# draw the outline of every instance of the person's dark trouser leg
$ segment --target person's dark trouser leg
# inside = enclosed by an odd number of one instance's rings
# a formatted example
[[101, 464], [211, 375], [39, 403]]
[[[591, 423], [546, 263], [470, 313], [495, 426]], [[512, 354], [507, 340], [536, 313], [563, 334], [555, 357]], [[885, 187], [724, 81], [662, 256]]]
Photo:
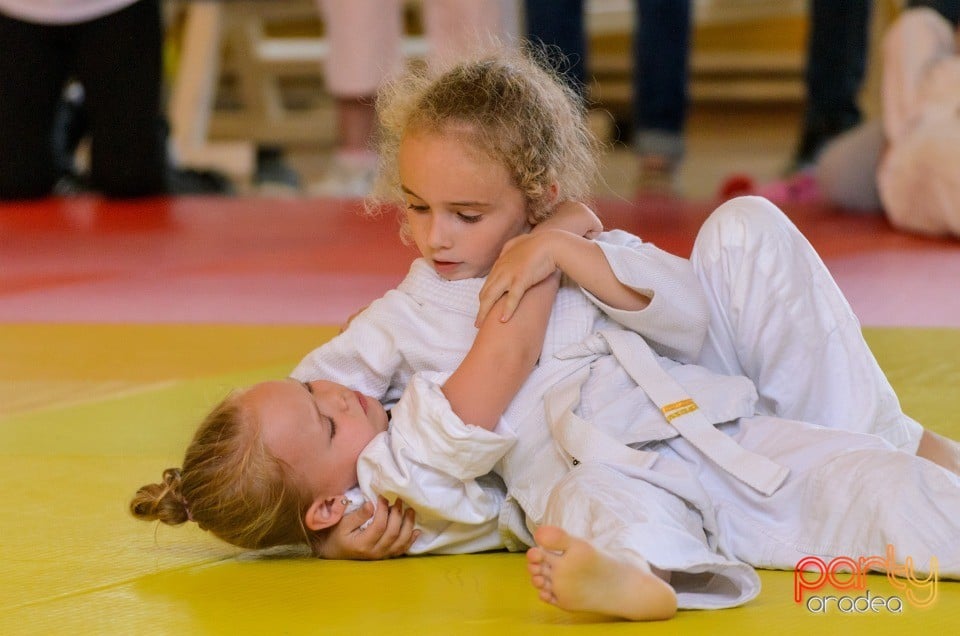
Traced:
[[857, 98], [864, 77], [871, 7], [869, 0], [810, 0], [810, 29], [805, 77], [807, 94], [807, 102], [800, 142], [794, 159], [798, 164], [811, 163], [824, 143], [838, 134], [858, 124], [862, 120]]
[[76, 40], [78, 76], [85, 89], [91, 136], [91, 185], [108, 196], [123, 197], [146, 196], [165, 192], [168, 166], [161, 103], [162, 80], [161, 71], [162, 29], [159, 0], [141, 0], [124, 9], [81, 26]]
[[0, 15], [0, 41], [4, 50], [0, 57], [0, 199], [16, 199], [41, 197], [50, 193], [58, 175], [53, 153], [52, 133], [54, 117], [66, 76], [63, 42], [59, 41], [60, 28], [32, 24]]
[[[553, 51], [549, 51], [551, 64], [568, 78], [581, 95], [586, 96], [588, 79], [587, 74], [587, 46], [584, 22], [584, 9], [583, 0], [525, 0], [526, 22], [528, 39], [535, 44], [543, 44], [549, 47], [557, 47]], [[567, 59], [557, 59], [557, 48]]]
[[637, 149], [641, 154], [658, 154], [677, 162], [683, 155], [683, 128], [685, 123], [688, 103], [688, 67], [691, 21], [691, 3], [687, 0], [636, 0], [636, 25], [633, 41], [634, 73], [633, 78], [634, 93], [633, 100], [634, 124]]

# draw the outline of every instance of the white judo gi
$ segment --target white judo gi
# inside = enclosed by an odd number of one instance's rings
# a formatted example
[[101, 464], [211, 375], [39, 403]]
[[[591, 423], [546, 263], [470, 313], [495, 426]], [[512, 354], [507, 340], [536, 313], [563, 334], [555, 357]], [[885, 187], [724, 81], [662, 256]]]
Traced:
[[[357, 471], [364, 494], [399, 497], [424, 515], [425, 535], [418, 540], [418, 552], [444, 537], [446, 516], [461, 524], [472, 515], [489, 525], [497, 514], [497, 501], [476, 481], [492, 468], [502, 475], [508, 494], [499, 514], [505, 546], [520, 547], [532, 544], [531, 531], [541, 524], [557, 525], [622, 561], [646, 562], [670, 579], [682, 608], [718, 608], [738, 605], [755, 597], [761, 586], [752, 566], [791, 569], [804, 557], [836, 558], [884, 555], [889, 544], [924, 570], [936, 556], [941, 576], [960, 577], [960, 479], [932, 463], [895, 449], [877, 436], [842, 431], [766, 416], [753, 416], [758, 398], [748, 378], [717, 374], [696, 365], [684, 365], [651, 353], [639, 335], [611, 329], [563, 350], [535, 370], [492, 433], [463, 423], [452, 411], [441, 390], [442, 374], [416, 374], [395, 409], [389, 432], [381, 434], [362, 452]], [[680, 386], [699, 408], [668, 420], [649, 396], [665, 388]], [[708, 431], [681, 423], [699, 412]], [[733, 446], [732, 454], [714, 453], [725, 441]]]
[[[741, 197], [724, 203], [703, 224], [688, 262], [622, 231], [603, 233], [598, 241], [618, 278], [653, 298], [648, 308], [638, 312], [624, 312], [594, 302], [595, 307], [582, 302], [581, 290], [564, 279], [545, 336], [544, 357], [617, 322], [642, 335], [657, 353], [682, 362], [694, 362], [717, 372], [750, 377], [759, 390], [761, 413], [879, 435], [900, 449], [915, 453], [923, 427], [902, 413], [896, 395], [862, 337], [859, 321], [814, 250], [791, 222], [770, 202], [758, 197]], [[450, 373], [459, 365], [477, 335], [474, 323], [482, 280], [445, 281], [424, 261], [417, 259], [403, 282], [359, 314], [344, 332], [307, 355], [290, 374], [296, 380], [333, 379], [391, 405], [396, 402], [413, 374], [422, 370]]]
[[[715, 430], [737, 444], [739, 448], [718, 462], [707, 458], [719, 445], [716, 441], [677, 436], [683, 414], [670, 423], [649, 399], [663, 382], [638, 360], [652, 360], [641, 339], [628, 332], [606, 332], [560, 354], [563, 359], [541, 365], [505, 415], [519, 439], [497, 467], [508, 487], [508, 501], [516, 499], [527, 515], [527, 526], [556, 525], [620, 559], [643, 558], [659, 571], [669, 572], [681, 607], [712, 609], [746, 602], [760, 590], [751, 566], [791, 569], [806, 555], [826, 558], [883, 555], [888, 544], [923, 568], [936, 556], [941, 576], [960, 576], [960, 478], [917, 456], [899, 451], [878, 437], [755, 414], [756, 396], [748, 379], [715, 374], [703, 368], [658, 357], [655, 362], [680, 384]], [[546, 409], [541, 415], [531, 404], [526, 416], [514, 419], [524, 400], [537, 400], [535, 384], [553, 366], [575, 366], [589, 363], [588, 372], [571, 382], [547, 376], [541, 389]], [[635, 454], [609, 447], [617, 441], [633, 445]], [[767, 461], [790, 472], [785, 475], [768, 471]]]
[[[478, 294], [484, 280], [446, 281], [422, 259], [415, 260], [406, 279], [355, 317], [344, 332], [307, 355], [290, 375], [300, 381], [323, 379], [335, 381], [402, 409], [407, 407], [396, 403], [416, 372], [440, 373], [444, 378], [459, 366], [477, 335], [474, 320], [479, 307]], [[633, 327], [657, 344], [660, 351], [679, 359], [692, 359], [703, 341], [708, 315], [705, 299], [689, 261], [667, 253], [629, 234], [617, 231], [604, 234], [598, 241], [611, 261], [624, 262], [632, 285], [655, 296], [646, 310], [632, 313]], [[418, 494], [416, 479], [407, 480], [414, 491], [403, 496], [417, 500], [417, 527], [422, 533], [409, 552], [465, 553], [504, 547], [497, 521], [505, 492], [497, 477], [492, 475], [466, 488], [476, 495], [467, 502], [457, 493], [456, 483], [444, 482], [442, 488], [429, 478], [423, 478], [424, 493]], [[566, 279], [559, 291], [545, 337], [543, 357], [614, 323], [587, 301], [579, 288]], [[359, 472], [366, 497], [383, 494], [392, 501], [396, 492], [372, 477], [364, 477], [364, 467], [387, 462], [391, 447], [381, 447], [388, 439], [393, 446], [406, 443], [402, 432], [391, 438], [378, 439], [361, 454]], [[470, 480], [471, 464], [461, 455], [449, 474], [455, 479]], [[426, 450], [443, 443], [447, 430], [438, 426], [436, 439], [424, 433], [417, 439]], [[469, 441], [481, 450], [486, 431], [475, 429]], [[506, 546], [517, 551], [530, 543], [513, 541]], [[436, 459], [437, 454], [424, 451], [423, 456]], [[407, 457], [408, 463], [416, 463], [416, 457]], [[452, 435], [464, 437], [459, 429]]]
[[[560, 290], [546, 337], [543, 360], [594, 333], [621, 324], [644, 335], [656, 351], [678, 361], [698, 360], [719, 372], [747, 374], [757, 380], [760, 392], [760, 410], [885, 436], [892, 443], [914, 452], [922, 429], [902, 413], [893, 392], [862, 339], [858, 322], [816, 254], [780, 211], [763, 199], [748, 197], [727, 202], [708, 219], [697, 239], [691, 265], [621, 232], [606, 233], [599, 242], [620, 281], [653, 297], [649, 307], [639, 312], [623, 312], [606, 307], [566, 283]], [[393, 403], [416, 371], [450, 372], [460, 363], [475, 335], [473, 324], [481, 280], [445, 282], [422, 261], [416, 261], [404, 282], [357, 317], [343, 334], [307, 356], [291, 375], [299, 380], [329, 378]], [[726, 602], [740, 602], [751, 595], [742, 585]], [[520, 529], [516, 534], [522, 540], [507, 547], [518, 548], [530, 538]], [[510, 504], [503, 509], [506, 517], [517, 511]]]
[[[496, 432], [465, 424], [453, 414], [440, 388], [447, 375], [425, 372], [414, 375], [401, 399], [394, 407], [388, 431], [378, 434], [363, 450], [358, 458], [357, 470], [359, 486], [348, 494], [350, 500], [375, 500], [378, 494], [392, 502], [399, 498], [416, 510], [416, 527], [421, 534], [407, 552], [411, 554], [433, 553], [438, 554], [472, 553], [505, 548], [500, 519], [506, 489], [499, 476], [491, 472], [494, 466], [513, 445], [515, 440], [511, 430], [502, 427]], [[521, 550], [525, 545], [514, 543], [511, 547]]]
[[[815, 250], [786, 216], [774, 204], [760, 197], [740, 197], [724, 203], [705, 221], [699, 232], [690, 259], [705, 293], [710, 316], [703, 346], [692, 359], [674, 358], [695, 363], [724, 374], [748, 376], [756, 385], [760, 398], [759, 412], [834, 428], [878, 435], [902, 450], [915, 454], [924, 428], [902, 412], [898, 398], [865, 341], [857, 317]], [[624, 325], [636, 331], [632, 323], [621, 320]]]
[[[307, 355], [290, 374], [299, 381], [322, 379], [335, 381], [392, 405], [397, 401], [414, 373], [422, 371], [453, 373], [472, 345], [477, 333], [474, 322], [479, 306], [478, 296], [484, 279], [448, 281], [439, 276], [424, 259], [416, 259], [404, 281], [357, 315], [345, 331]], [[631, 327], [648, 339], [659, 352], [677, 359], [692, 361], [701, 347], [709, 318], [706, 299], [689, 261], [666, 252], [624, 231], [605, 232], [598, 240], [610, 262], [620, 266], [632, 286], [654, 296], [649, 306], [641, 312], [631, 312]], [[584, 300], [580, 288], [565, 278], [556, 299], [546, 334], [543, 355], [547, 356], [614, 322]]]

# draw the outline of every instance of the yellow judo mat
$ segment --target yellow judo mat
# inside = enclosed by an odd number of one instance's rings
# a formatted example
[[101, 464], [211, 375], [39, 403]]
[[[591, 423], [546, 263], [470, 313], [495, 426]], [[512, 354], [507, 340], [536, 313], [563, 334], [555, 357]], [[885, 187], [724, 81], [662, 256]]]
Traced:
[[[284, 326], [45, 324], [5, 324], [0, 327], [0, 481], [3, 495], [0, 515], [0, 634], [392, 634], [577, 634], [581, 633], [708, 634], [880, 634], [955, 633], [960, 629], [960, 582], [939, 582], [935, 602], [927, 609], [916, 608], [884, 575], [869, 575], [866, 590], [823, 589], [825, 609], [793, 602], [793, 572], [762, 572], [763, 593], [745, 607], [720, 611], [684, 611], [668, 623], [634, 624], [566, 613], [539, 602], [528, 582], [523, 555], [500, 553], [447, 557], [418, 557], [379, 562], [328, 562], [276, 552], [242, 553], [201, 532], [194, 524], [174, 528], [135, 521], [127, 512], [128, 499], [141, 484], [158, 481], [163, 468], [180, 465], [184, 448], [201, 416], [231, 388], [285, 375], [306, 351], [332, 336], [334, 329]], [[905, 410], [932, 429], [960, 439], [960, 331], [943, 329], [872, 329], [866, 335], [900, 396]]]

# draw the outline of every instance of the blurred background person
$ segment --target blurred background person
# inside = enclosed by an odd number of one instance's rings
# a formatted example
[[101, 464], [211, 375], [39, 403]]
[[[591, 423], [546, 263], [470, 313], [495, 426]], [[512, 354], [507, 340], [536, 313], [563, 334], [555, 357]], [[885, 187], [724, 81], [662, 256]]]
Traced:
[[132, 197], [159, 194], [166, 191], [167, 154], [161, 107], [161, 68], [162, 24], [158, 0], [0, 0], [0, 39], [3, 49], [0, 65], [0, 199], [36, 198], [48, 195], [65, 175], [63, 162], [55, 156], [54, 130], [61, 99], [68, 81], [74, 78], [82, 87], [87, 124], [91, 139], [89, 186], [111, 197]]
[[[324, 66], [327, 91], [333, 96], [337, 129], [335, 145], [326, 175], [308, 187], [311, 195], [334, 197], [361, 197], [370, 193], [378, 159], [370, 143], [376, 127], [374, 104], [376, 92], [385, 80], [399, 71], [405, 62], [402, 47], [405, 26], [402, 0], [317, 0], [329, 43], [329, 53]], [[516, 30], [515, 0], [422, 0], [422, 21], [428, 44], [427, 62], [432, 65], [449, 63], [490, 46], [499, 46], [511, 40]]]
[[[685, 153], [684, 130], [689, 103], [688, 82], [692, 3], [688, 0], [634, 0], [635, 15], [632, 39], [632, 146], [639, 159], [641, 189], [649, 190], [672, 189], [674, 177]], [[525, 0], [527, 36], [532, 42], [545, 45], [555, 66], [569, 78], [586, 98], [588, 85], [588, 52], [583, 0]]]
[[[809, 0], [809, 33], [807, 43], [807, 60], [805, 74], [806, 102], [799, 140], [789, 171], [795, 171], [810, 167], [828, 141], [861, 123], [862, 112], [859, 106], [859, 95], [864, 79], [867, 63], [870, 23], [873, 7], [872, 0]], [[930, 7], [955, 25], [960, 19], [960, 0], [907, 0], [906, 7]]]

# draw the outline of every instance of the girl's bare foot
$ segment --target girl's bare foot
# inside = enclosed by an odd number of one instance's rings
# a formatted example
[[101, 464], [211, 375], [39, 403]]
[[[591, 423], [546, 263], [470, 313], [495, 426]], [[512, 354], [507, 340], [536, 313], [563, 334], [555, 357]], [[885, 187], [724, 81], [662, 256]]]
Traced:
[[942, 436], [925, 429], [917, 451], [917, 456], [927, 459], [951, 471], [956, 474], [960, 474], [960, 443], [951, 439]]
[[544, 526], [537, 529], [534, 535], [538, 545], [527, 551], [528, 568], [533, 586], [538, 590], [541, 600], [570, 611], [589, 611], [634, 620], [660, 620], [672, 617], [676, 611], [676, 595], [670, 585], [652, 573], [649, 568], [619, 561], [599, 551], [586, 541], [576, 538], [557, 527]]

